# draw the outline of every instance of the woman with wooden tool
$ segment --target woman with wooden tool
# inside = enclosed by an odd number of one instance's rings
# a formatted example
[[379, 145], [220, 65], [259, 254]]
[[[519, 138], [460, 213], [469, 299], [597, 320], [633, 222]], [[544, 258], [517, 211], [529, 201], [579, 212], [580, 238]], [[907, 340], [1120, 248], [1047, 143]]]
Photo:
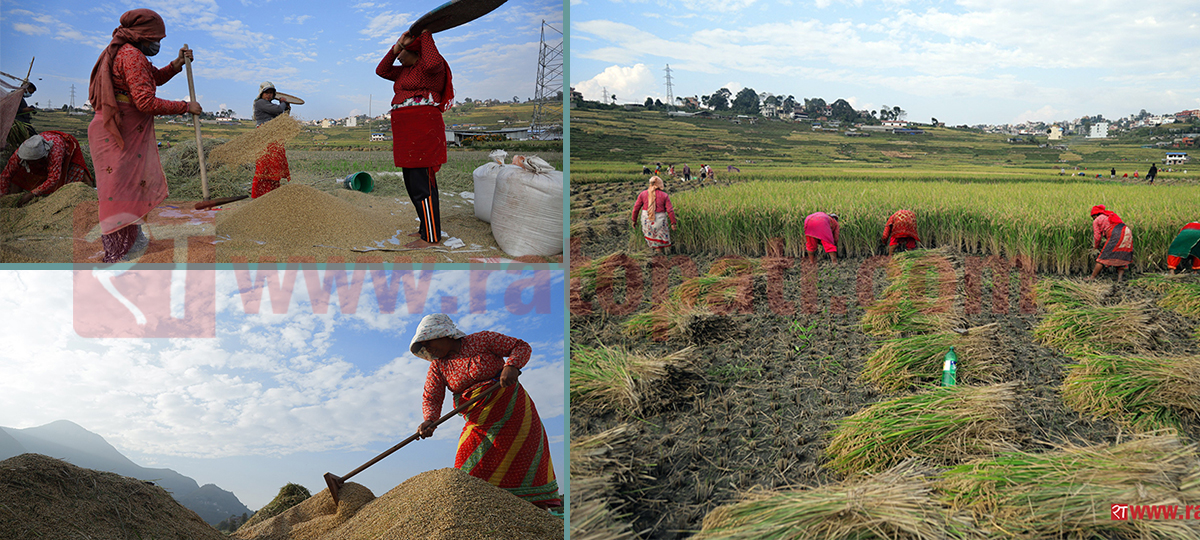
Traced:
[[[426, 439], [434, 434], [447, 386], [452, 391], [456, 406], [489, 390], [491, 394], [463, 412], [466, 421], [455, 458], [455, 466], [540, 507], [557, 508], [562, 506], [552, 465], [547, 436], [533, 402], [518, 381], [520, 369], [530, 360], [531, 346], [523, 340], [488, 331], [466, 334], [459, 330], [447, 314], [434, 314], [423, 317], [409, 347], [413, 354], [430, 361], [424, 389], [422, 411], [425, 420], [418, 429], [418, 435]], [[500, 388], [491, 391], [494, 381], [499, 381]]]
[[[387, 52], [377, 67], [376, 73], [381, 77], [393, 81], [395, 94], [392, 100], [391, 120], [394, 164], [402, 169], [406, 189], [416, 209], [420, 225], [417, 233], [409, 235], [419, 238], [405, 246], [412, 248], [428, 247], [440, 243], [441, 233], [440, 211], [436, 173], [447, 160], [445, 129], [442, 114], [450, 108], [454, 97], [450, 67], [437, 50], [431, 33], [426, 30], [414, 35], [406, 31]], [[401, 65], [393, 65], [398, 58]]]
[[166, 34], [164, 20], [150, 9], [136, 9], [124, 13], [110, 43], [102, 52], [90, 75], [89, 99], [96, 113], [88, 129], [88, 141], [94, 167], [99, 198], [99, 217], [105, 254], [102, 262], [111, 263], [136, 258], [149, 242], [139, 224], [146, 215], [168, 196], [168, 186], [159, 158], [154, 125], [154, 115], [201, 114], [203, 109], [197, 101], [169, 101], [156, 98], [156, 86], [160, 86], [182, 71], [186, 59], [194, 57], [192, 51], [185, 46], [168, 66], [155, 69], [147, 57], [156, 55]]
[[[256, 162], [251, 192], [251, 198], [257, 198], [279, 187], [282, 181], [290, 178], [290, 172], [284, 147], [281, 143], [273, 142], [267, 146], [266, 150]], [[277, 93], [273, 83], [265, 80], [260, 86], [259, 94], [253, 105], [254, 119], [257, 127], [275, 118], [280, 115], [290, 111], [290, 104], [287, 100], [280, 98], [280, 104], [276, 105], [273, 101], [277, 98]]]

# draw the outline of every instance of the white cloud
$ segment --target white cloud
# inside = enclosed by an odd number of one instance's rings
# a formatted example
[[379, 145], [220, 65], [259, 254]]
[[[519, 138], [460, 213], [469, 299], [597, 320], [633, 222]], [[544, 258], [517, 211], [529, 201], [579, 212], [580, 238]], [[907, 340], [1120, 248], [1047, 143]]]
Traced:
[[646, 96], [658, 95], [657, 82], [654, 75], [645, 64], [638, 63], [632, 66], [626, 67], [615, 65], [606, 68], [603, 72], [588, 80], [575, 84], [575, 90], [581, 92], [588, 100], [601, 101], [605, 88], [610, 97], [615, 94], [620, 102], [630, 103], [634, 102], [639, 103], [643, 102]]
[[49, 29], [43, 26], [37, 26], [25, 23], [13, 23], [12, 28], [18, 32], [30, 35], [42, 35], [50, 33]]

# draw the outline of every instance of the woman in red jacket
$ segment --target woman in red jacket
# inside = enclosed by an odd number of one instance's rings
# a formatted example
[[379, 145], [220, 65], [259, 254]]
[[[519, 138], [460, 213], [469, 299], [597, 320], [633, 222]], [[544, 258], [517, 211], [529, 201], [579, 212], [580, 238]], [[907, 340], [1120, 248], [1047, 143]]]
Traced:
[[[418, 232], [410, 235], [419, 239], [406, 245], [412, 248], [426, 247], [439, 243], [441, 236], [441, 225], [436, 173], [447, 160], [445, 130], [442, 113], [450, 108], [453, 98], [453, 91], [449, 66], [437, 50], [431, 34], [426, 31], [415, 37], [405, 32], [388, 51], [375, 71], [383, 78], [394, 81], [394, 96], [392, 101], [391, 122], [393, 137], [393, 154], [395, 166], [402, 169], [406, 189], [416, 209], [420, 224]], [[394, 65], [399, 58], [400, 66]]]

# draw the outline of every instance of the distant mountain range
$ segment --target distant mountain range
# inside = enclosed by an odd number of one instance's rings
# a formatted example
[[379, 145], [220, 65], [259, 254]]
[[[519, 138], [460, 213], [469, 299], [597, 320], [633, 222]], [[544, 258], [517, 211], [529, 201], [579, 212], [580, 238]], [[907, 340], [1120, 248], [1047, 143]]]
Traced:
[[139, 466], [120, 453], [102, 437], [70, 421], [60, 420], [38, 427], [19, 429], [0, 427], [0, 461], [25, 453], [36, 453], [59, 459], [80, 467], [110, 472], [155, 483], [169, 492], [181, 504], [195, 512], [208, 523], [215, 525], [233, 515], [253, 514], [233, 493], [212, 484], [201, 486], [193, 479], [170, 469], [147, 468]]

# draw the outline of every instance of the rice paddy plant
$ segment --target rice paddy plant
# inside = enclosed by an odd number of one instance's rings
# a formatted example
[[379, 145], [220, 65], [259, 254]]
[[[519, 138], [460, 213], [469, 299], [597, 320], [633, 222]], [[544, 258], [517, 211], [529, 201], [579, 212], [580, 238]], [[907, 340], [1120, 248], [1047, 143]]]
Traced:
[[913, 334], [946, 331], [958, 324], [960, 320], [951, 310], [957, 277], [954, 273], [936, 272], [939, 267], [944, 268], [950, 264], [948, 259], [936, 251], [921, 250], [903, 253], [893, 258], [886, 269], [890, 284], [883, 291], [882, 298], [867, 308], [860, 322], [865, 333], [878, 337], [894, 337]]
[[616, 269], [621, 267], [622, 256], [628, 257], [634, 260], [641, 269], [649, 259], [648, 253], [644, 251], [636, 251], [628, 252], [618, 251], [601, 258], [593, 259], [584, 264], [577, 266], [573, 263], [570, 274], [570, 278], [580, 278], [583, 290], [590, 293], [594, 293], [598, 283], [597, 277], [601, 269], [605, 270], [610, 277], [614, 274]]
[[1180, 278], [1172, 278], [1160, 275], [1148, 275], [1130, 282], [1148, 289], [1163, 294], [1157, 303], [1161, 307], [1168, 309], [1185, 316], [1195, 318], [1200, 318], [1200, 282], [1192, 282], [1184, 281]]
[[1174, 237], [1180, 223], [1194, 218], [1194, 201], [1200, 198], [1200, 185], [1156, 186], [1076, 183], [1069, 190], [1054, 182], [984, 184], [879, 180], [869, 182], [844, 180], [834, 178], [820, 181], [756, 181], [677, 193], [672, 200], [681, 221], [672, 238], [691, 249], [750, 255], [764, 252], [766, 238], [783, 237], [787, 256], [803, 255], [803, 219], [814, 211], [837, 211], [841, 216], [840, 256], [865, 256], [875, 254], [884, 222], [896, 209], [905, 208], [916, 211], [920, 236], [925, 246], [947, 246], [971, 253], [1010, 257], [1029, 256], [1037, 269], [1061, 274], [1090, 271], [1091, 219], [1087, 211], [1093, 204], [1104, 204], [1117, 211], [1135, 233], [1134, 264], [1135, 271], [1162, 268], [1161, 253]]
[[705, 306], [695, 305], [689, 305], [672, 295], [664, 301], [653, 308], [633, 315], [623, 323], [625, 333], [633, 337], [665, 336], [670, 339], [679, 338], [685, 335], [687, 327], [687, 322], [695, 316], [711, 313]]
[[942, 473], [935, 486], [953, 508], [972, 512], [980, 527], [989, 529], [1004, 537], [1019, 538], [1095, 538], [1200, 539], [1200, 530], [1193, 521], [1140, 519], [1118, 521], [1111, 518], [1111, 506], [1115, 504], [1143, 505], [1179, 505], [1200, 503], [1200, 482], [1195, 479], [1200, 468], [1195, 445], [1183, 445], [1173, 433], [1161, 432], [1137, 437], [1131, 441], [1114, 445], [1077, 446], [1069, 445], [1045, 453], [1009, 452], [954, 467]]
[[829, 468], [845, 474], [882, 471], [906, 459], [917, 458], [940, 464], [951, 464], [989, 454], [1005, 447], [1005, 440], [1016, 435], [1010, 420], [1015, 400], [1012, 383], [977, 387], [967, 386], [940, 387], [916, 394], [877, 403], [843, 419], [832, 432], [827, 452]]
[[924, 334], [886, 340], [868, 359], [859, 379], [875, 386], [885, 393], [891, 393], [918, 386], [939, 383], [943, 368], [944, 357], [951, 346], [955, 347], [958, 359], [957, 376], [960, 384], [989, 384], [1001, 382], [1009, 369], [1007, 359], [1002, 357], [995, 324], [968, 329], [964, 336], [956, 332], [947, 332]]
[[1156, 334], [1164, 329], [1154, 321], [1154, 317], [1147, 303], [1125, 301], [1118, 304], [1102, 307], [1063, 309], [1046, 316], [1033, 330], [1034, 338], [1044, 345], [1075, 355], [1097, 354], [1109, 351], [1121, 350], [1138, 351], [1146, 350], [1153, 341]]
[[704, 518], [701, 531], [694, 537], [698, 540], [733, 540], [786, 539], [790, 540], [867, 539], [917, 539], [924, 540], [980, 538], [970, 518], [953, 512], [932, 493], [926, 472], [906, 463], [877, 475], [851, 478], [841, 482], [810, 489], [750, 493], [740, 502], [716, 508]]
[[1065, 403], [1078, 412], [1114, 420], [1126, 426], [1142, 431], [1169, 428], [1179, 429], [1181, 416], [1197, 417], [1200, 413], [1200, 357], [1173, 357], [1089, 356], [1080, 359], [1078, 363], [1067, 367], [1069, 372], [1063, 384], [1062, 393]]
[[684, 361], [690, 353], [690, 348], [665, 356], [652, 356], [633, 353], [623, 349], [604, 346], [596, 347], [579, 345], [572, 346], [570, 388], [572, 403], [602, 411], [619, 410], [635, 413], [641, 410], [643, 397], [649, 392], [653, 383], [667, 374], [668, 367]]
[[1036, 300], [1050, 310], [1092, 308], [1101, 306], [1104, 298], [1112, 291], [1111, 285], [1095, 282], [1089, 282], [1071, 279], [1060, 279], [1048, 278], [1039, 281], [1035, 286]]

